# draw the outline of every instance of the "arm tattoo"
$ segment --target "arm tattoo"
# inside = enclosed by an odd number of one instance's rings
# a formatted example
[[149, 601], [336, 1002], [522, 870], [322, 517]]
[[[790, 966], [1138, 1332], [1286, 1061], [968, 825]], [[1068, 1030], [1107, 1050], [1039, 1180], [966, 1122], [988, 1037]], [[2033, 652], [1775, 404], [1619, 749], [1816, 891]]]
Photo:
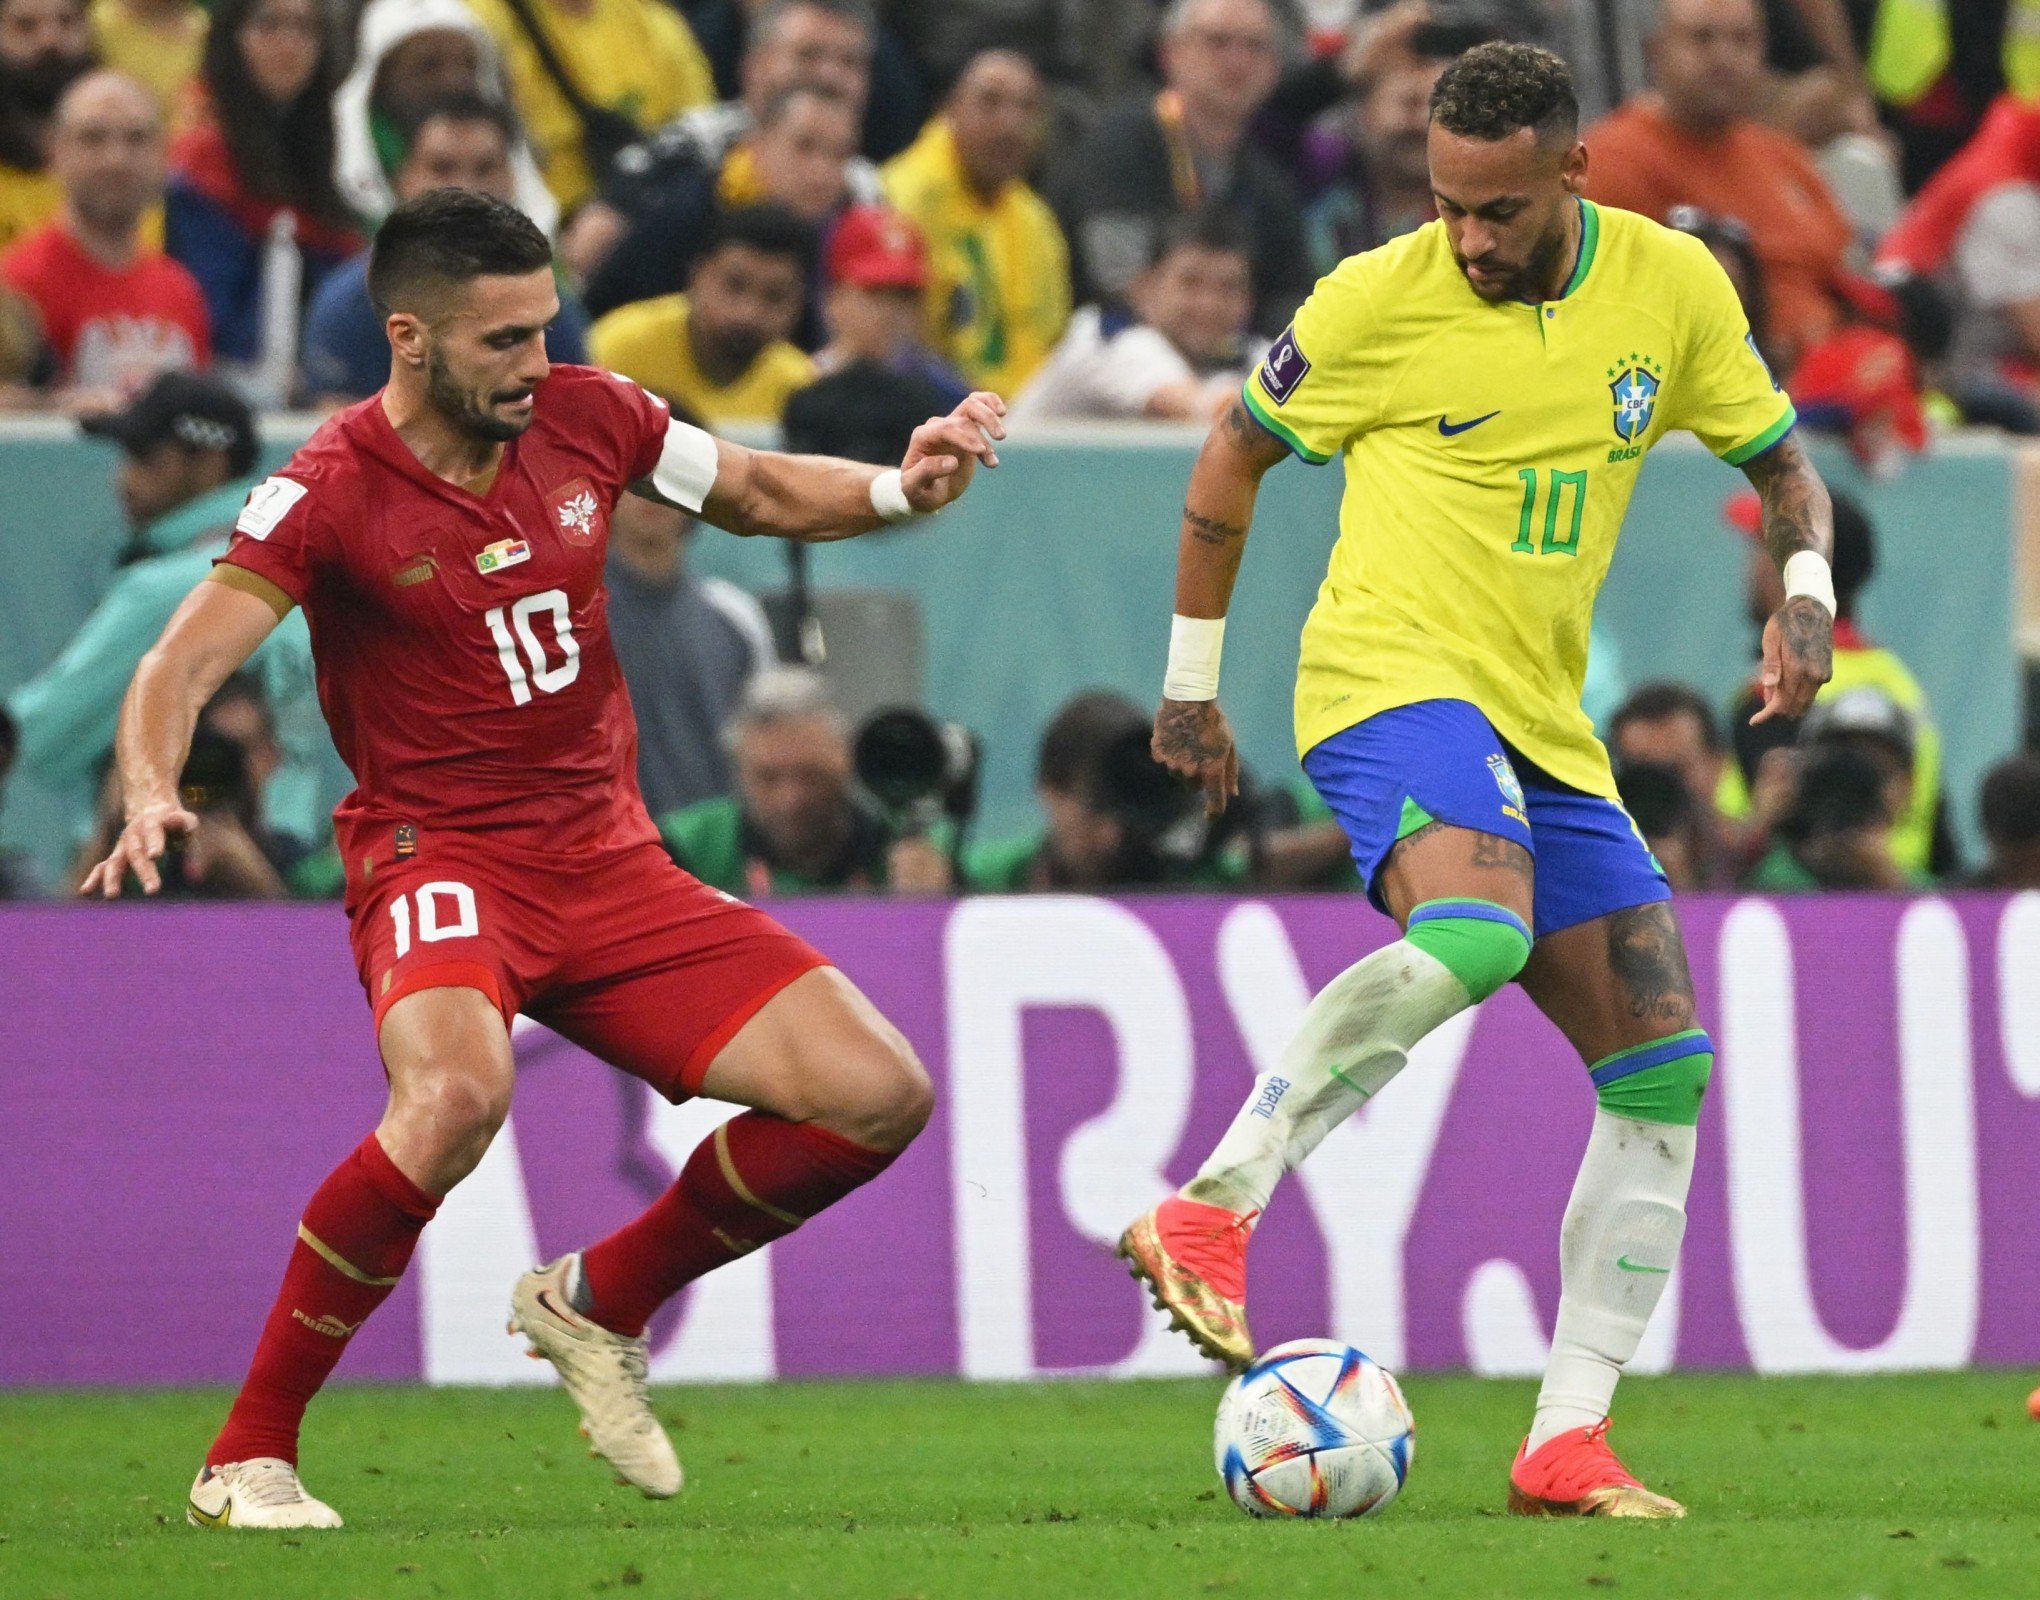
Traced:
[[1775, 562], [1781, 566], [1792, 554], [1807, 549], [1832, 559], [1832, 514], [1829, 493], [1798, 439], [1790, 433], [1774, 447], [1744, 464], [1743, 471], [1762, 499], [1764, 537]]
[[1607, 951], [1610, 965], [1621, 988], [1621, 1003], [1632, 1018], [1676, 1032], [1694, 1026], [1694, 998], [1690, 973], [1680, 934], [1668, 906], [1661, 902], [1614, 913], [1607, 922]]
[[1281, 461], [1290, 453], [1288, 446], [1250, 414], [1243, 400], [1235, 397], [1223, 417], [1223, 424], [1230, 440], [1244, 453], [1259, 464], [1271, 466]]
[[1206, 764], [1224, 757], [1229, 742], [1229, 734], [1222, 716], [1204, 714], [1213, 702], [1178, 702], [1164, 701], [1157, 714], [1154, 735], [1159, 754], [1168, 758]]
[[1183, 511], [1184, 530], [1202, 543], [1220, 547], [1233, 545], [1245, 537], [1247, 529], [1243, 526], [1218, 518], [1208, 517], [1195, 512], [1186, 504]]

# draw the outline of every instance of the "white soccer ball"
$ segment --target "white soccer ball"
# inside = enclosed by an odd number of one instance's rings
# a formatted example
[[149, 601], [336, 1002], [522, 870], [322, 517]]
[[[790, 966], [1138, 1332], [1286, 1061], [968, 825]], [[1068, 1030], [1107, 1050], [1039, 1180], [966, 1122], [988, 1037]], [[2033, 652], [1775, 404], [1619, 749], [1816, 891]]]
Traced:
[[1394, 1378], [1360, 1351], [1335, 1340], [1309, 1339], [1285, 1343], [1263, 1354], [1227, 1387], [1217, 1411], [1214, 1445], [1218, 1471], [1234, 1503], [1252, 1515], [1346, 1518], [1377, 1514], [1395, 1500], [1413, 1461], [1415, 1430], [1412, 1414]]

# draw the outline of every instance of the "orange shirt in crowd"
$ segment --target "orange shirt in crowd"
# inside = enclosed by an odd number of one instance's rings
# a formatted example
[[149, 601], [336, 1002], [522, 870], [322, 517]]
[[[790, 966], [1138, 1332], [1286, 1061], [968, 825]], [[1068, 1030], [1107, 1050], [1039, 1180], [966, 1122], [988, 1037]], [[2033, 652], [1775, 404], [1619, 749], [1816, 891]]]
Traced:
[[1673, 206], [1688, 205], [1741, 220], [1748, 228], [1763, 269], [1770, 304], [1771, 340], [1788, 368], [1811, 342], [1833, 330], [1838, 321], [1836, 291], [1853, 231], [1807, 151], [1789, 136], [1755, 121], [1740, 121], [1719, 137], [1701, 138], [1672, 123], [1654, 94], [1627, 101], [1584, 133], [1589, 156], [1586, 192], [1593, 200], [1665, 220]]

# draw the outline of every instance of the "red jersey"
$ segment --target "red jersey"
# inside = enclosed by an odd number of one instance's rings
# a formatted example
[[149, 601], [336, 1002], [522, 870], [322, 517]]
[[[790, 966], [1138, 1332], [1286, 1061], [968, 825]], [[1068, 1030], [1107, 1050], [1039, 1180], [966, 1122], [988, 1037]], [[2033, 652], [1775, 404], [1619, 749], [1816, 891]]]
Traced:
[[536, 390], [532, 422], [505, 450], [494, 483], [480, 496], [434, 476], [401, 441], [375, 396], [333, 416], [281, 470], [252, 491], [223, 560], [269, 579], [302, 607], [311, 631], [321, 704], [338, 750], [358, 782], [334, 813], [339, 844], [351, 877], [409, 854], [420, 832], [451, 829], [537, 852], [585, 851], [637, 844], [657, 837], [636, 786], [636, 727], [608, 631], [603, 575], [611, 509], [629, 484], [652, 475], [668, 435], [668, 409], [634, 383], [593, 368], [556, 365]]
[[204, 367], [210, 360], [209, 316], [201, 289], [186, 268], [158, 250], [144, 250], [126, 268], [111, 268], [82, 248], [58, 220], [23, 235], [0, 259], [0, 281], [35, 304], [46, 340], [61, 366], [61, 382], [134, 394], [165, 371]]

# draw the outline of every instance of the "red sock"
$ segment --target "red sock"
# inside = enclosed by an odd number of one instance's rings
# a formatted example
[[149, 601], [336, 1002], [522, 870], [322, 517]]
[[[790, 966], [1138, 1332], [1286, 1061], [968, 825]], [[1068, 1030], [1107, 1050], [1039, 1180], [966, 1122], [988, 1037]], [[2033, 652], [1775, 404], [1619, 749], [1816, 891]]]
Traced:
[[753, 1109], [724, 1124], [692, 1154], [673, 1186], [637, 1219], [582, 1253], [587, 1315], [610, 1330], [632, 1336], [641, 1334], [654, 1311], [680, 1288], [709, 1271], [782, 1236], [882, 1172], [897, 1154], [872, 1150], [812, 1124], [791, 1122]]
[[299, 1430], [306, 1407], [338, 1362], [352, 1333], [392, 1291], [438, 1203], [402, 1175], [372, 1133], [318, 1188], [305, 1211], [277, 1299], [261, 1334], [250, 1369], [222, 1430], [207, 1454], [207, 1465], [276, 1456], [295, 1463]]

